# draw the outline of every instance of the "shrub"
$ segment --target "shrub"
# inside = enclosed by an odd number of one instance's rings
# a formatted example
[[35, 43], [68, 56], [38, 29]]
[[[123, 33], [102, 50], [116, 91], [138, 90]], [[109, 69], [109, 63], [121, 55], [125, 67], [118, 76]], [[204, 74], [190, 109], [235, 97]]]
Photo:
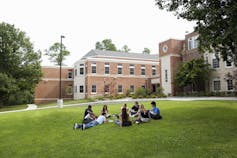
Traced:
[[146, 97], [148, 93], [147, 89], [140, 87], [142, 88], [138, 88], [135, 93], [134, 96], [136, 98], [145, 98]]

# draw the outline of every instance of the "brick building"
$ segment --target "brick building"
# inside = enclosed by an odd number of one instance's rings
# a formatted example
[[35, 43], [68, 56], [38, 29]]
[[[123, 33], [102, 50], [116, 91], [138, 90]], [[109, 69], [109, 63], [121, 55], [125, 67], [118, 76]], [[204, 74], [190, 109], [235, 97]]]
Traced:
[[[59, 97], [59, 67], [57, 66], [43, 66], [42, 68], [43, 76], [40, 83], [36, 86], [35, 91], [35, 98], [34, 100], [36, 104], [43, 103], [50, 101], [56, 101]], [[73, 68], [69, 67], [62, 67], [62, 75], [61, 79], [62, 83], [62, 97], [64, 100], [69, 99], [73, 99]]]
[[[125, 94], [129, 89], [132, 94], [137, 88], [144, 87], [148, 89], [152, 92], [156, 91], [157, 87], [162, 87], [164, 91], [164, 94], [174, 96], [178, 94], [181, 90], [175, 87], [174, 80], [178, 67], [182, 62], [186, 62], [193, 59], [202, 58], [211, 65], [214, 70], [210, 77], [209, 81], [205, 83], [200, 83], [196, 89], [198, 91], [232, 93], [237, 91], [237, 67], [230, 61], [223, 61], [220, 56], [217, 59], [218, 53], [202, 53], [198, 51], [198, 33], [192, 32], [193, 33], [186, 34], [184, 40], [170, 39], [159, 43], [159, 54], [153, 55], [137, 53], [118, 52], [108, 51], [92, 50], [74, 64], [73, 68], [69, 67], [63, 67], [62, 72], [62, 85], [63, 99], [78, 99], [101, 96], [113, 96], [117, 94]], [[59, 67], [42, 67], [43, 75], [42, 81], [38, 85], [35, 90], [35, 102], [40, 103], [52, 100], [57, 100], [59, 93]], [[190, 91], [191, 87], [186, 87], [184, 91]]]
[[[193, 59], [203, 58], [207, 63], [209, 63], [214, 70], [211, 74], [210, 79], [207, 83], [199, 83], [199, 85], [194, 89], [198, 91], [215, 92], [220, 92], [231, 93], [237, 91], [237, 68], [232, 61], [223, 61], [219, 54], [219, 58], [216, 58], [215, 52], [212, 53], [208, 52], [203, 53], [198, 51], [198, 47], [199, 43], [197, 39], [198, 39], [198, 32], [193, 32], [186, 35], [184, 40], [169, 39], [169, 40], [159, 43], [159, 53], [161, 78], [160, 82], [165, 94], [168, 95], [177, 95], [178, 89], [174, 85], [174, 78], [177, 71], [178, 66], [183, 62], [189, 61]], [[183, 90], [189, 92], [191, 89], [191, 87], [187, 87]]]
[[142, 87], [146, 87], [152, 91], [156, 91], [156, 88], [160, 86], [159, 71], [160, 70], [159, 65], [158, 55], [153, 55], [137, 53], [117, 52], [110, 51], [90, 50], [82, 59], [78, 61], [74, 65], [74, 99], [78, 99], [83, 98], [99, 96], [113, 96], [117, 94], [125, 94], [129, 90], [133, 93], [137, 88]]

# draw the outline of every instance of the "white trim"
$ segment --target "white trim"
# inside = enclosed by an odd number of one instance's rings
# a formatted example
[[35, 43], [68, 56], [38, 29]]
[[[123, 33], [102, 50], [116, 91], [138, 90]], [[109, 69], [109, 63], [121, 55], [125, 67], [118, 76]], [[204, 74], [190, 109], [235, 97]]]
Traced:
[[96, 62], [98, 61], [101, 62], [107, 62], [120, 63], [139, 64], [154, 65], [159, 65], [159, 59], [157, 59], [157, 61], [152, 60], [150, 61], [134, 60], [124, 60], [114, 59], [98, 58], [87, 58], [87, 61], [94, 62], [92, 61]]
[[[41, 66], [41, 68], [59, 68], [61, 67], [59, 66]], [[73, 69], [73, 67], [65, 66], [63, 66], [60, 68], [65, 69]]]
[[[42, 78], [42, 81], [47, 81], [45, 82], [50, 81], [60, 81], [60, 79], [58, 78]], [[67, 79], [69, 78], [65, 79], [61, 79], [61, 81], [73, 81], [73, 78]]]
[[[217, 92], [221, 91], [221, 82], [220, 78], [216, 78], [212, 80], [212, 90], [213, 92]], [[214, 81], [220, 81], [220, 89], [219, 90], [215, 90], [214, 87]]]
[[[116, 78], [120, 77], [125, 78], [132, 78], [130, 77], [135, 78], [150, 78], [150, 76], [142, 75], [136, 75], [138, 76], [132, 75], [125, 75], [121, 74], [111, 75], [112, 74], [108, 75], [110, 74], [106, 75], [102, 74], [101, 75], [99, 74], [87, 74], [87, 77], [105, 77]], [[152, 77], [154, 77], [153, 75]]]
[[[168, 57], [181, 57], [181, 55], [180, 54], [168, 53], [169, 54], [165, 54], [163, 55], [162, 53], [162, 57], [159, 58]], [[159, 65], [157, 64], [152, 64], [155, 65]]]

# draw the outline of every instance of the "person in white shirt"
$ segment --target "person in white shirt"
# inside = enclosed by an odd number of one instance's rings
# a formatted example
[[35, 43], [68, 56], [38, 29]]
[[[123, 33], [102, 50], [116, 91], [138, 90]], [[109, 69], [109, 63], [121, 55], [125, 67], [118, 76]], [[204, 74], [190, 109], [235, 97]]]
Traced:
[[83, 131], [84, 130], [88, 128], [90, 128], [103, 123], [107, 121], [106, 118], [106, 113], [102, 113], [97, 119], [90, 122], [86, 124], [79, 124], [75, 123], [74, 125], [74, 129], [79, 129], [80, 127]]

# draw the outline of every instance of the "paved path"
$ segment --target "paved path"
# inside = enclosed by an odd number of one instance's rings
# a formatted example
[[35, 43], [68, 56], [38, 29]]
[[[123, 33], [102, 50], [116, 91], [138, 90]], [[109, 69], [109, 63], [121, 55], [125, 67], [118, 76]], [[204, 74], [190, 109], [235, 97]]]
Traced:
[[[186, 101], [203, 100], [230, 100], [237, 101], [237, 97], [168, 97], [166, 98], [156, 98], [138, 99], [126, 98], [115, 100], [98, 101], [94, 102], [81, 103], [65, 105], [62, 107], [80, 106], [90, 105], [107, 104], [116, 104], [120, 103], [120, 104], [137, 101], [141, 102], [142, 101], [157, 101], [162, 100], [179, 101]], [[33, 104], [28, 104], [28, 107], [25, 109], [20, 110], [16, 110], [0, 112], [0, 114], [6, 113], [19, 112], [33, 110], [38, 110], [54, 108], [58, 108], [58, 106], [52, 106], [40, 108], [37, 108], [37, 105]]]
[[37, 105], [33, 104], [27, 104], [28, 108], [27, 106], [26, 110], [33, 110], [37, 109]]

